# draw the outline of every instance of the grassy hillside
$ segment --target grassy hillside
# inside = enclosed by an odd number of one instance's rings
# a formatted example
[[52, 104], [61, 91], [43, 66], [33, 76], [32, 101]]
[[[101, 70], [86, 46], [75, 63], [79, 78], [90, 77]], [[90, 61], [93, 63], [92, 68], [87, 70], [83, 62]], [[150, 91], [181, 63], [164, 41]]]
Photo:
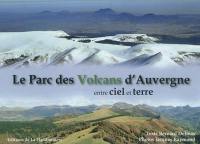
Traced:
[[46, 118], [54, 117], [58, 116], [73, 115], [77, 115], [89, 113], [95, 110], [97, 106], [93, 105], [86, 106], [74, 107], [66, 105], [62, 106], [58, 106], [54, 105], [56, 106], [39, 106], [28, 109], [29, 108], [16, 108], [0, 107], [0, 121], [25, 121], [38, 120]]
[[143, 117], [137, 117], [125, 116], [121, 116], [123, 117], [118, 117], [107, 120], [100, 123], [99, 124], [96, 131], [100, 132], [94, 137], [101, 138], [102, 138], [106, 141], [117, 144], [125, 143], [129, 144], [134, 143], [138, 143], [141, 136], [148, 138], [146, 135], [147, 132], [160, 132], [158, 131], [167, 132], [177, 132], [182, 130], [182, 129], [164, 120], [147, 118]]
[[[184, 127], [177, 125], [171, 121], [168, 120], [147, 108], [140, 106], [136, 108], [129, 105], [121, 104], [120, 103], [120, 107], [105, 108], [101, 108], [93, 112], [76, 116], [64, 116], [41, 120], [37, 121], [19, 122], [0, 122], [0, 141], [3, 141], [3, 144], [8, 144], [4, 141], [6, 141], [6, 135], [12, 135], [12, 137], [21, 138], [37, 138], [37, 137], [50, 139], [54, 138], [62, 141], [56, 142], [31, 142], [27, 143], [27, 142], [20, 144], [133, 144], [137, 143], [146, 144], [153, 144], [156, 142], [139, 142], [139, 138], [143, 137], [146, 138], [154, 138], [157, 136], [148, 136], [147, 133], [150, 132], [180, 132], [186, 130]], [[164, 136], [164, 138], [173, 138], [173, 136]], [[198, 134], [195, 138], [199, 139]], [[162, 136], [158, 136], [158, 138], [162, 138]], [[183, 143], [177, 143], [178, 144], [185, 144]], [[166, 144], [163, 141], [162, 144]], [[175, 142], [172, 144], [176, 144]]]
[[94, 121], [108, 118], [115, 117], [115, 116], [119, 116], [120, 114], [114, 112], [110, 109], [108, 108], [105, 108], [97, 110], [96, 111], [91, 113], [78, 116], [72, 118], [68, 118], [57, 121], [54, 123], [60, 124], [64, 124], [72, 122], [88, 121]]
[[136, 143], [140, 142], [138, 141], [141, 136], [146, 136], [144, 135], [148, 132], [161, 132], [159, 131], [166, 132], [179, 132], [183, 130], [183, 128], [177, 126], [166, 120], [162, 118], [144, 117], [138, 117], [123, 115], [120, 114], [112, 111], [112, 109], [101, 109], [92, 113], [83, 115], [77, 117], [69, 118], [57, 121], [55, 123], [60, 125], [61, 124], [68, 124], [72, 122], [78, 122], [83, 121], [88, 122], [92, 125], [89, 128], [82, 130], [72, 134], [68, 135], [64, 138], [62, 142], [56, 143], [59, 144], [63, 144], [67, 143], [72, 144], [102, 144], [106, 143], [115, 144], [127, 144]]
[[21, 144], [18, 142], [8, 142], [7, 138], [8, 140], [8, 138], [7, 134], [0, 134], [0, 144]]
[[80, 131], [70, 135], [64, 139], [60, 142], [56, 143], [59, 144], [67, 144], [65, 143], [70, 144], [109, 144], [101, 139], [94, 139], [93, 136], [97, 133], [89, 133], [96, 127], [92, 126], [94, 127], [91, 127], [85, 130]]
[[110, 122], [114, 123], [118, 125], [123, 124], [128, 126], [130, 127], [134, 126], [132, 127], [144, 128], [148, 128], [150, 130], [163, 130], [161, 131], [174, 130], [172, 131], [178, 130], [176, 131], [182, 130], [181, 128], [177, 128], [177, 126], [164, 119], [153, 119], [146, 117], [135, 117], [127, 116], [123, 116], [121, 117], [114, 118], [107, 120]]
[[195, 107], [185, 106], [183, 107], [160, 107], [156, 108], [157, 111], [161, 113], [166, 117], [172, 118], [173, 119], [179, 122], [181, 122], [189, 125], [198, 130], [200, 129], [200, 107]]
[[123, 115], [128, 115], [136, 117], [146, 117], [159, 118], [160, 116], [160, 114], [159, 113], [154, 111], [148, 107], [147, 107], [144, 105], [140, 105], [134, 106], [129, 104], [123, 103], [117, 103], [112, 106], [112, 111], [116, 112]]

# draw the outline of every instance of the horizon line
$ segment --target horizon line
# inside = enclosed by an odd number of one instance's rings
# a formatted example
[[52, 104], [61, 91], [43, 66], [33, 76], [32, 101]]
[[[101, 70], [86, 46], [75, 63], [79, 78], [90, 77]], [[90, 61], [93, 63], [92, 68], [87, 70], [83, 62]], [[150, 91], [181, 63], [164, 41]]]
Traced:
[[14, 11], [10, 12], [12, 11], [7, 11], [1, 12], [0, 10], [0, 13], [17, 14], [21, 14], [25, 13], [30, 14], [37, 14], [45, 12], [54, 13], [66, 12], [74, 14], [77, 13], [77, 14], [80, 13], [93, 13], [97, 12], [101, 10], [110, 10], [117, 14], [125, 14], [123, 13], [129, 14], [133, 16], [140, 16], [151, 15], [160, 16], [158, 15], [163, 16], [173, 16], [180, 15], [178, 16], [183, 15], [200, 15], [200, 13], [176, 13], [172, 14], [162, 13], [149, 12], [143, 13], [125, 12], [127, 11], [118, 11], [111, 8], [105, 7], [106, 8], [101, 8], [94, 10], [86, 10], [74, 11], [66, 9], [58, 10], [49, 10], [49, 9], [38, 11], [28, 12]]
[[57, 104], [43, 105], [38, 105], [27, 107], [29, 106], [10, 106], [0, 105], [0, 109], [5, 108], [28, 108], [43, 107], [49, 107], [53, 106], [51, 107], [55, 106], [62, 107], [66, 106], [75, 107], [81, 107], [94, 106], [98, 107], [105, 106], [112, 106], [116, 104], [121, 103], [129, 105], [136, 106], [144, 105], [152, 107], [187, 107], [196, 108], [200, 107], [200, 106], [193, 106], [189, 104], [183, 105], [151, 105], [143, 103], [144, 104], [133, 104], [125, 102], [115, 102], [117, 103], [109, 104], [103, 104], [99, 105], [95, 104], [82, 105], [78, 105], [62, 104], [58, 105], [60, 104], [55, 105]]

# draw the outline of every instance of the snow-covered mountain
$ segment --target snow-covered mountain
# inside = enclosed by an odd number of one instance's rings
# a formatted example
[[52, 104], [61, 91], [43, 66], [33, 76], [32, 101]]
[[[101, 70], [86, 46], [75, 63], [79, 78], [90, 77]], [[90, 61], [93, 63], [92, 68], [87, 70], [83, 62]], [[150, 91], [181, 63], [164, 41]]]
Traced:
[[0, 66], [2, 67], [13, 66], [11, 67], [32, 66], [42, 66], [67, 64], [74, 65], [107, 65], [130, 66], [140, 66], [149, 65], [157, 67], [179, 66], [200, 64], [200, 45], [169, 44], [159, 44], [159, 39], [149, 36], [145, 34], [119, 34], [114, 36], [110, 36], [94, 38], [85, 38], [87, 37], [74, 38], [66, 33], [62, 31], [35, 31], [33, 32], [18, 32], [0, 33]]
[[77, 39], [77, 38], [73, 40], [75, 40], [81, 42], [92, 41], [102, 43], [100, 42], [106, 41], [121, 42], [121, 44], [126, 43], [133, 43], [137, 44], [146, 43], [154, 43], [159, 40], [158, 39], [154, 37], [148, 36], [145, 34], [116, 34], [118, 35], [110, 36], [101, 37], [93, 38], [81, 38]]

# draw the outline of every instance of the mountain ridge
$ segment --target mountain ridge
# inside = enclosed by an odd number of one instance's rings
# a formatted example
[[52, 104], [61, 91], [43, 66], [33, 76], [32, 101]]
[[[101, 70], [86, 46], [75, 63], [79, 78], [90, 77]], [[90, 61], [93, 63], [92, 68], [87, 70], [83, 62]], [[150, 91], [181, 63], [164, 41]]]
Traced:
[[143, 104], [135, 105], [134, 105], [121, 102], [120, 103], [116, 103], [112, 105], [100, 106], [93, 105], [85, 106], [75, 106], [77, 107], [67, 105], [61, 106], [57, 105], [49, 106], [39, 106], [27, 109], [28, 108], [22, 108], [14, 109], [8, 108], [0, 109], [0, 121], [8, 120], [9, 121], [28, 120], [41, 119], [54, 117], [61, 116], [67, 116], [65, 115], [71, 116], [76, 115], [89, 114], [97, 110], [106, 109], [108, 109], [120, 115], [136, 116], [143, 117], [149, 117], [156, 118], [165, 117], [167, 118], [176, 120], [177, 122], [180, 121], [191, 125], [195, 127], [196, 127], [200, 126], [200, 120], [198, 117], [200, 114], [200, 107], [180, 106], [160, 106], [156, 107]]
[[108, 8], [95, 11], [83, 12], [69, 12], [66, 10], [61, 10], [57, 12], [51, 11], [46, 11], [35, 13], [20, 14], [16, 13], [13, 14], [9, 13], [0, 15], [0, 31], [5, 32], [18, 31], [25, 31], [48, 30], [56, 30], [61, 29], [72, 34], [81, 34], [102, 35], [108, 35], [120, 33], [145, 33], [149, 34], [172, 35], [170, 36], [192, 33], [196, 35], [195, 33], [200, 33], [198, 28], [200, 20], [198, 15], [161, 15], [153, 14], [135, 15], [130, 13], [124, 12], [116, 12]]
[[0, 42], [2, 43], [0, 46], [0, 68], [7, 67], [15, 68], [35, 66], [43, 67], [51, 65], [79, 65], [79, 64], [87, 66], [90, 65], [96, 65], [105, 66], [109, 65], [114, 66], [120, 66], [127, 63], [135, 64], [135, 66], [147, 66], [163, 68], [184, 66], [191, 65], [199, 65], [200, 55], [200, 45], [173, 44], [169, 44], [159, 43], [159, 39], [155, 37], [150, 36], [146, 34], [119, 34], [112, 36], [98, 37], [94, 38], [84, 37], [75, 37], [71, 36], [63, 31], [33, 31], [29, 32], [9, 32], [11, 33], [1, 32], [0, 35]]

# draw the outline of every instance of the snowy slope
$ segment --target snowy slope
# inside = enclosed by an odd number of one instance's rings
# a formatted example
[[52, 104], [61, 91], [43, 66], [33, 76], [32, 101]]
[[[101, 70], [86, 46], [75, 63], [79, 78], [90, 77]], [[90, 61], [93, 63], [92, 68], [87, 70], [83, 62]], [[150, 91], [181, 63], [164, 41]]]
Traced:
[[198, 45], [194, 45], [176, 44], [141, 44], [136, 46], [135, 46], [123, 51], [122, 54], [123, 55], [128, 58], [136, 57], [140, 55], [146, 54], [147, 55], [153, 55], [160, 52], [162, 55], [162, 59], [159, 61], [158, 61], [156, 65], [160, 66], [177, 65], [198, 64], [200, 64], [200, 46]]
[[118, 42], [126, 43], [126, 42], [139, 44], [142, 43], [140, 44], [151, 43], [156, 43], [154, 42], [158, 41], [158, 39], [153, 37], [148, 36], [145, 34], [118, 34], [114, 36], [109, 36], [94, 38], [84, 38], [74, 39], [79, 41], [84, 40], [90, 40], [96, 42], [98, 42], [106, 40], [110, 40]]
[[93, 57], [96, 63], [102, 63], [97, 61], [103, 60], [106, 61], [101, 64], [111, 64], [125, 60], [118, 57], [111, 53], [114, 49], [119, 50], [124, 50], [124, 47], [120, 46], [113, 46], [111, 45], [103, 46], [100, 44], [86, 44], [63, 38], [69, 36], [69, 35], [62, 31], [50, 31], [42, 32], [38, 31], [36, 32], [4, 33], [0, 33], [0, 42], [2, 43], [0, 46], [0, 62], [1, 66], [9, 65], [13, 65], [17, 66], [25, 64], [30, 64], [47, 65], [52, 64], [52, 65], [65, 63], [68, 64], [76, 64], [80, 63], [96, 53], [97, 51], [101, 51]]
[[[152, 37], [150, 37], [144, 34], [120, 34], [115, 36], [111, 36], [95, 38], [84, 38], [91, 40], [86, 42], [81, 42], [80, 39], [83, 40], [83, 38], [74, 38], [70, 39], [68, 34], [62, 31], [37, 31], [33, 32], [22, 32], [0, 33], [0, 67], [5, 67], [10, 66], [14, 67], [29, 66], [42, 66], [63, 64], [82, 65], [105, 65], [136, 66], [140, 66], [149, 65], [157, 67], [161, 67], [178, 66], [187, 65], [200, 64], [200, 46], [198, 45], [168, 44], [159, 44], [155, 42], [159, 39]], [[108, 44], [98, 43], [98, 41], [104, 40], [109, 39], [113, 41], [126, 42], [131, 42], [138, 44], [134, 46], [126, 46], [119, 44]]]
[[117, 34], [119, 35], [105, 37], [97, 38], [93, 39], [96, 41], [98, 41], [108, 39], [115, 41], [126, 42], [141, 43], [153, 43], [157, 41], [158, 41], [158, 39], [153, 37], [148, 36], [145, 34]]

